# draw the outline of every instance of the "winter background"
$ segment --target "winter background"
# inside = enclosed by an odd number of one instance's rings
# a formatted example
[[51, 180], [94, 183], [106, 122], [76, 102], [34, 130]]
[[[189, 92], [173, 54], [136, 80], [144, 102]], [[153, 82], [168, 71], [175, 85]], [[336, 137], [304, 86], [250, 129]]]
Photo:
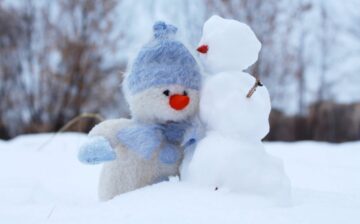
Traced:
[[[0, 0], [0, 140], [0, 179], [0, 223], [225, 223], [360, 223], [360, 143], [355, 141], [360, 139], [360, 0], [354, 0], [172, 0], [76, 0]], [[78, 148], [85, 139], [85, 135], [77, 132], [86, 132], [99, 120], [92, 118], [84, 118], [67, 129], [70, 133], [53, 135], [73, 118], [84, 113], [94, 113], [106, 118], [128, 117], [129, 113], [121, 92], [121, 81], [128, 64], [140, 46], [151, 38], [151, 25], [158, 20], [165, 20], [179, 27], [179, 37], [194, 53], [201, 35], [202, 24], [214, 13], [229, 18], [234, 18], [251, 25], [263, 45], [258, 62], [248, 70], [255, 76], [259, 77], [269, 90], [273, 107], [270, 119], [271, 129], [265, 144], [267, 152], [282, 158], [293, 187], [293, 202], [292, 206], [280, 207], [266, 203], [259, 198], [223, 191], [215, 192], [181, 183], [177, 178], [123, 195], [105, 203], [97, 202], [96, 191], [100, 166], [86, 166], [79, 163], [76, 157]]]

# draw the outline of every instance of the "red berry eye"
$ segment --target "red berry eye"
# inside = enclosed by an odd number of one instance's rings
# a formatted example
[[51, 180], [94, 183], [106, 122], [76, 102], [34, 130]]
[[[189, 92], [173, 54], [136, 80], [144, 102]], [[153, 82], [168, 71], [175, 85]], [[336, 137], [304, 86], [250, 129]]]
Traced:
[[207, 53], [209, 48], [208, 49], [208, 45], [202, 45], [198, 47], [197, 50], [199, 52], [204, 54]]

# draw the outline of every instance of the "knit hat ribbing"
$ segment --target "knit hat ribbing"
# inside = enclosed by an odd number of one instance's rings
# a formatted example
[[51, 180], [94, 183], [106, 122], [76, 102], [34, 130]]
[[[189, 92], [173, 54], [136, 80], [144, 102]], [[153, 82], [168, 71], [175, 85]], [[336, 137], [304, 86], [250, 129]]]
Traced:
[[125, 81], [128, 88], [131, 94], [135, 94], [149, 88], [166, 85], [177, 84], [185, 86], [187, 88], [199, 90], [201, 83], [201, 75], [197, 63], [191, 54], [182, 43], [174, 39], [177, 29], [176, 27], [166, 24], [163, 22], [158, 22], [153, 25], [154, 36], [153, 40], [142, 48], [135, 60], [130, 73]]

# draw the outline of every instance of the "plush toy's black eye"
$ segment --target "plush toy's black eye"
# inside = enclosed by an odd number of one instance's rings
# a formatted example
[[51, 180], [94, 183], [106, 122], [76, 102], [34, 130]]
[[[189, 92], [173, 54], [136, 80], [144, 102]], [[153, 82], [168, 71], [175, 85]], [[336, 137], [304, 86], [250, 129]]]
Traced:
[[187, 91], [184, 91], [183, 94], [184, 96], [188, 96], [188, 95]]
[[169, 90], [166, 90], [162, 93], [166, 96], [169, 96], [170, 95], [170, 91]]

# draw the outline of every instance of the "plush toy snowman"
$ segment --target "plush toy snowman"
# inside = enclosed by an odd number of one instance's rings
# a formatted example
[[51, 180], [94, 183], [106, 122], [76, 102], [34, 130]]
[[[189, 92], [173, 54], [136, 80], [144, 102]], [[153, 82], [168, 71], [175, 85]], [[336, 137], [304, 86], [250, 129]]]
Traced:
[[247, 194], [261, 195], [274, 198], [280, 202], [288, 201], [290, 191], [289, 180], [284, 171], [282, 163], [279, 159], [267, 154], [261, 141], [269, 131], [269, 124], [268, 120], [271, 107], [268, 91], [257, 79], [243, 71], [257, 60], [261, 45], [252, 30], [246, 25], [237, 21], [225, 19], [218, 16], [213, 16], [205, 24], [203, 28], [203, 34], [198, 51], [206, 69], [211, 74], [205, 81], [201, 94], [200, 107], [200, 117], [206, 126], [206, 135], [198, 144], [186, 173], [183, 174], [183, 179], [192, 182], [217, 189], [227, 189], [231, 191]]
[[108, 200], [122, 193], [164, 180], [179, 173], [179, 166], [182, 160], [185, 147], [194, 142], [189, 136], [186, 140], [185, 133], [190, 133], [192, 120], [198, 111], [199, 93], [201, 82], [201, 77], [197, 63], [191, 54], [180, 41], [175, 40], [174, 36], [177, 30], [174, 26], [159, 22], [154, 25], [154, 39], [141, 49], [134, 62], [130, 72], [125, 78], [123, 85], [132, 115], [132, 119], [116, 119], [103, 122], [93, 128], [89, 134], [90, 138], [86, 144], [82, 147], [79, 153], [79, 160], [85, 163], [92, 164], [104, 162], [99, 185], [99, 196], [101, 200]]

